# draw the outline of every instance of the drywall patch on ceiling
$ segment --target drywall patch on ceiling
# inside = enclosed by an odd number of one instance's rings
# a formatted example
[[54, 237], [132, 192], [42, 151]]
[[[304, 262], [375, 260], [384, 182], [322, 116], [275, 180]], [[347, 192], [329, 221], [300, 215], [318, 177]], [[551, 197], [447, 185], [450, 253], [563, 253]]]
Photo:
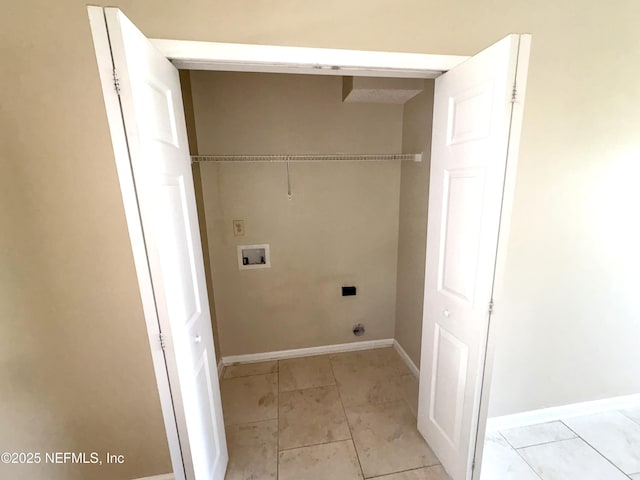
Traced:
[[348, 103], [372, 103], [403, 104], [421, 92], [424, 86], [424, 80], [420, 79], [392, 78], [354, 77], [343, 77], [343, 102]]

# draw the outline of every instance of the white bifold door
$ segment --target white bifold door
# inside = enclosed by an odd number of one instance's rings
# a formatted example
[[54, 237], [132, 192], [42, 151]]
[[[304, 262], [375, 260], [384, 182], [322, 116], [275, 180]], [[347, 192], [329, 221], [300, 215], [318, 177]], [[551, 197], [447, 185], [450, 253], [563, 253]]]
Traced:
[[[118, 94], [130, 165], [143, 233], [159, 329], [162, 333], [159, 340], [164, 356], [175, 417], [173, 426], [165, 419], [167, 430], [177, 430], [178, 447], [170, 445], [175, 479], [223, 480], [228, 460], [214, 347], [190, 157], [178, 71], [118, 9], [106, 8], [90, 11], [90, 16], [104, 15], [115, 75], [115, 85], [110, 85]], [[117, 134], [117, 125], [112, 125], [112, 135]], [[92, 17], [92, 25], [100, 20]], [[94, 42], [99, 43], [94, 31]]]
[[436, 79], [435, 84], [423, 318], [423, 327], [418, 420], [418, 428], [435, 452], [453, 480], [467, 480], [478, 477], [473, 473], [477, 430], [483, 432], [487, 406], [481, 403], [489, 322], [493, 307], [494, 283], [499, 240], [502, 248], [507, 234], [510, 186], [505, 191], [505, 178], [513, 179], [522, 110], [530, 37], [525, 35], [510, 35]]

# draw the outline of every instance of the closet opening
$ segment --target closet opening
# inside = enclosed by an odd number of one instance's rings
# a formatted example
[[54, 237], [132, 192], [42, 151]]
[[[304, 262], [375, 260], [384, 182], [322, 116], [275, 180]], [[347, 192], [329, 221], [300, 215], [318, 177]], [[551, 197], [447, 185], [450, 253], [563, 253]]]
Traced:
[[[420, 459], [417, 468], [437, 468], [455, 480], [478, 479], [484, 430], [492, 345], [489, 334], [495, 288], [500, 288], [522, 116], [530, 37], [512, 34], [470, 58], [434, 55], [227, 44], [148, 39], [116, 8], [88, 7], [103, 93], [175, 480], [209, 478], [220, 480], [235, 463], [227, 448], [243, 432], [253, 438], [289, 438], [267, 455], [278, 473], [300, 478], [299, 466], [317, 465], [319, 478], [343, 467], [319, 462], [320, 457], [342, 460], [355, 479], [406, 470], [406, 459]], [[421, 335], [415, 332], [403, 341], [399, 319], [410, 310], [413, 284], [400, 285], [404, 271], [416, 266], [415, 258], [403, 252], [403, 240], [423, 231], [424, 223], [417, 221], [418, 195], [404, 193], [413, 182], [429, 187], [421, 342], [416, 354], [409, 346]], [[294, 72], [319, 83], [319, 78], [343, 76], [330, 99], [321, 95], [302, 111], [294, 111], [303, 98], [315, 98], [299, 83], [286, 84], [286, 97], [254, 95], [264, 88], [245, 79], [268, 72], [272, 82]], [[294, 425], [280, 422], [281, 399], [294, 396], [305, 415], [317, 401], [303, 394], [319, 388], [332, 406], [321, 413], [332, 417], [330, 433], [322, 421]], [[408, 117], [425, 118], [420, 108], [406, 109], [420, 92], [399, 103], [408, 90], [405, 79], [434, 79], [432, 129], [406, 130]], [[219, 72], [213, 84], [244, 71], [219, 97], [196, 85], [202, 72], [181, 73], [176, 67]], [[224, 416], [216, 368], [217, 356], [223, 360], [222, 383], [229, 385]], [[376, 447], [370, 431], [387, 431], [397, 442]], [[382, 93], [393, 99], [382, 121], [378, 115], [381, 106], [370, 101]], [[409, 401], [396, 397], [412, 389], [418, 399], [416, 424]], [[418, 396], [410, 383], [416, 356], [420, 355]], [[295, 439], [320, 448], [298, 457]], [[430, 151], [428, 180], [420, 183], [420, 172]], [[413, 425], [411, 433], [396, 435], [400, 424]], [[397, 405], [399, 410], [382, 412], [379, 405]], [[430, 150], [418, 151], [425, 139], [431, 140]], [[247, 426], [271, 421], [260, 431]], [[238, 459], [257, 458], [243, 449]], [[317, 434], [336, 440], [317, 443]], [[350, 325], [342, 338], [344, 318]], [[333, 114], [339, 106], [347, 117]], [[246, 110], [241, 119], [233, 110]]]
[[[356, 451], [383, 447], [383, 437], [373, 439], [378, 445], [359, 444], [358, 431], [353, 431], [360, 406], [382, 409], [377, 416], [392, 415], [400, 419], [378, 425], [382, 429], [401, 429], [416, 458], [394, 460], [398, 465], [381, 469], [360, 457], [364, 476], [435, 466], [440, 463], [416, 429], [426, 246], [430, 148], [434, 80], [414, 79], [180, 70], [180, 74], [213, 326], [219, 364], [225, 368], [220, 377], [225, 423], [236, 432], [227, 441], [243, 443], [240, 426], [262, 421], [261, 429], [275, 429], [281, 454], [304, 445], [329, 443], [335, 439], [355, 442]], [[263, 266], [260, 253], [253, 258], [239, 253], [247, 245], [269, 245], [270, 268], [245, 268]], [[383, 457], [406, 455], [387, 444]], [[240, 400], [253, 396], [255, 405], [249, 409]], [[273, 404], [256, 405], [261, 398], [273, 399]], [[321, 405], [317, 413], [307, 411], [313, 405]], [[342, 415], [326, 416], [336, 408]], [[353, 293], [345, 296], [342, 290], [351, 287]], [[324, 433], [319, 426], [333, 423]]]

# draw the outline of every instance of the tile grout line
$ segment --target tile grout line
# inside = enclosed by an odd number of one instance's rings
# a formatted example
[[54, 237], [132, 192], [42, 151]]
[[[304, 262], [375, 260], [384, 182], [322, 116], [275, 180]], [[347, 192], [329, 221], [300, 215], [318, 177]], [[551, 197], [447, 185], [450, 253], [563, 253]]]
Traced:
[[[336, 382], [336, 385], [347, 423], [352, 439], [362, 474], [364, 479], [369, 480], [369, 479], [380, 478], [380, 474], [374, 477], [367, 477], [364, 472], [357, 447], [355, 445], [355, 441], [349, 420], [349, 419], [346, 413], [346, 408], [342, 398], [333, 366], [333, 362], [329, 356], [329, 360], [333, 376]], [[376, 403], [367, 402], [360, 405], [351, 405], [350, 408], [355, 408], [361, 406], [378, 406], [394, 404], [402, 404], [413, 414], [407, 400], [403, 394], [401, 399], [392, 401]], [[382, 475], [383, 476], [388, 475], [392, 475], [408, 471], [417, 470], [424, 468], [429, 468], [443, 465], [438, 457], [436, 456], [437, 463], [429, 465], [425, 465], [415, 468], [393, 472], [389, 472]], [[398, 373], [394, 377], [401, 378], [407, 374], [403, 374]], [[410, 371], [408, 375], [412, 375]]]
[[[263, 373], [253, 373], [244, 375], [240, 375], [229, 377], [225, 377], [223, 371], [223, 375], [220, 380], [222, 381], [225, 380], [232, 380], [238, 378], [244, 378], [263, 375], [275, 374], [279, 374], [279, 367], [276, 371], [272, 371]], [[224, 367], [225, 369], [228, 367]]]
[[334, 386], [338, 387], [337, 386], [334, 382], [334, 384], [321, 385], [317, 386], [308, 387], [289, 390], [280, 391], [279, 393], [288, 393], [316, 389], [330, 387]]
[[444, 468], [441, 463], [437, 463], [437, 464], [430, 465], [414, 468], [412, 468], [395, 472], [390, 473], [386, 473], [372, 477], [367, 477], [366, 480], [373, 480], [382, 478], [391, 475], [395, 475], [409, 472], [418, 471], [424, 469], [431, 469], [441, 466], [444, 470]]
[[[567, 428], [575, 436], [571, 438], [556, 440], [518, 447], [514, 447], [502, 433], [502, 431], [498, 431], [498, 433], [507, 443], [524, 461], [536, 474], [538, 474], [522, 455], [519, 451], [529, 448], [552, 444], [577, 439], [581, 440], [607, 462], [620, 472], [626, 477], [630, 479], [632, 474], [628, 474], [591, 444], [561, 419], [555, 421], [559, 422]], [[550, 422], [543, 422], [542, 424], [547, 423], [552, 423]], [[621, 414], [626, 417], [622, 412]], [[534, 424], [537, 425], [542, 425], [540, 424]]]
[[344, 442], [352, 440], [351, 438], [344, 438], [346, 439], [331, 440], [331, 441], [315, 443], [312, 444], [302, 445], [286, 448], [278, 451], [280, 452], [284, 452], [305, 448], [336, 443]]
[[271, 371], [273, 372], [259, 373], [255, 373], [243, 375], [239, 375], [225, 378], [223, 376], [222, 380], [232, 380], [241, 378], [245, 378], [257, 376], [273, 374], [277, 374], [279, 372], [275, 371]]
[[[496, 432], [502, 437], [510, 448], [515, 452], [517, 456], [521, 458], [525, 465], [527, 465], [534, 475], [541, 480], [544, 480], [541, 475], [537, 472], [535, 468], [531, 465], [529, 463], [521, 454], [518, 449], [514, 448], [500, 431]], [[486, 440], [486, 434], [485, 436], [485, 442]], [[551, 442], [549, 443], [553, 443], [555, 442]], [[522, 448], [526, 448], [528, 447], [524, 447]]]
[[227, 423], [225, 424], [225, 428], [227, 427], [236, 426], [249, 425], [257, 423], [272, 421], [276, 421], [278, 420], [277, 415], [276, 417], [270, 418], [266, 418], [259, 420], [254, 420], [245, 422]]
[[507, 438], [507, 437], [502, 434], [502, 431], [497, 431], [505, 440], [512, 449], [517, 450], [538, 446], [547, 445], [552, 443], [556, 443], [561, 441], [570, 440], [574, 439], [579, 437], [572, 431], [575, 435], [573, 437], [547, 441], [540, 442], [538, 443], [534, 443], [530, 445], [526, 445], [519, 447], [514, 446]]
[[[221, 395], [222, 394], [223, 384], [226, 380], [233, 380], [237, 378], [245, 378], [255, 376], [264, 376], [275, 375], [276, 385], [276, 416], [272, 418], [265, 418], [246, 422], [228, 423], [230, 424], [224, 423], [224, 428], [225, 436], [227, 436], [230, 427], [239, 427], [247, 425], [253, 425], [268, 422], [276, 421], [276, 442], [279, 441], [279, 431], [278, 433], [279, 423], [278, 419], [279, 415], [278, 411], [279, 409], [279, 396], [278, 392], [279, 380], [279, 373], [278, 371], [272, 372], [240, 377], [233, 377], [229, 379], [225, 379], [222, 375], [218, 380]], [[276, 480], [278, 479], [278, 443], [276, 444]]]
[[247, 422], [237, 423], [225, 424], [225, 427], [240, 426], [250, 426], [256, 424], [270, 422], [277, 421], [277, 417], [273, 417], [275, 418], [270, 418], [266, 419], [249, 421]]
[[[633, 422], [639, 425], [640, 425], [640, 420], [637, 420], [624, 413], [625, 412], [623, 411], [627, 409], [621, 409], [623, 410], [617, 410], [617, 412], [624, 416], [624, 417], [629, 419]], [[635, 473], [634, 474], [635, 476]]]
[[[278, 427], [277, 448], [277, 478], [279, 478], [279, 459], [282, 452], [333, 443], [351, 441], [355, 451], [360, 473], [362, 479], [377, 478], [381, 476], [374, 473], [375, 477], [366, 477], [364, 471], [359, 452], [355, 444], [352, 427], [347, 416], [346, 407], [340, 390], [335, 372], [335, 366], [332, 360], [332, 355], [326, 354], [334, 384], [315, 386], [283, 392], [280, 391], [280, 381], [279, 376], [281, 372], [280, 364], [281, 360], [278, 360], [277, 379], [277, 414], [276, 419]], [[279, 424], [280, 420], [279, 409], [280, 398], [282, 394], [315, 389], [335, 387], [349, 432], [349, 438], [292, 447], [280, 450], [280, 435]], [[420, 466], [394, 472], [389, 472], [382, 475], [401, 473], [407, 471], [419, 470], [425, 468], [432, 468], [441, 465], [441, 463], [436, 456], [435, 463]], [[401, 404], [411, 412], [411, 408], [405, 394], [402, 398], [394, 401], [383, 402], [379, 405], [392, 404]], [[401, 379], [407, 374], [398, 374], [394, 375]], [[357, 408], [356, 404], [348, 408]], [[362, 405], [371, 405], [367, 402]]]
[[622, 469], [615, 464], [608, 458], [581, 436], [574, 430], [562, 420], [558, 420], [571, 431], [581, 440], [616, 469], [622, 473], [622, 474], [628, 478], [630, 478]]
[[345, 407], [340, 390], [333, 366], [333, 363], [331, 357], [328, 357], [330, 368], [336, 384], [336, 390], [337, 390], [340, 402], [347, 425], [356, 456], [362, 477], [362, 479], [366, 479], [364, 472], [358, 451], [358, 450], [355, 444], [353, 433], [346, 411]]

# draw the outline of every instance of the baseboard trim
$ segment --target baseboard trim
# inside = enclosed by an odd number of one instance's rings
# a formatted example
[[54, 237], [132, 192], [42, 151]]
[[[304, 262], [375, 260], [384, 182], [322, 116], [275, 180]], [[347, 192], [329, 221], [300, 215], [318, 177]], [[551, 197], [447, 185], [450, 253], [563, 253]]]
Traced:
[[219, 381], [222, 377], [222, 376], [224, 368], [223, 358], [221, 357], [218, 362], [217, 367]]
[[579, 416], [595, 414], [610, 411], [640, 406], [640, 394], [634, 394], [632, 395], [621, 396], [560, 406], [525, 412], [504, 416], [489, 418], [487, 421], [487, 431], [494, 431], [526, 426], [542, 423], [550, 422]]
[[134, 479], [132, 480], [174, 480], [174, 476], [173, 473], [166, 473], [168, 474], [163, 474], [152, 476]]
[[227, 356], [220, 359], [225, 367], [236, 363], [250, 363], [263, 361], [283, 359], [344, 352], [364, 350], [385, 347], [391, 347], [394, 343], [394, 339], [384, 339], [380, 340], [374, 340], [358, 342], [338, 344], [304, 348], [251, 354]]
[[417, 378], [419, 378], [419, 369], [412, 360], [407, 353], [395, 338], [393, 341], [393, 346], [407, 366], [413, 375]]

